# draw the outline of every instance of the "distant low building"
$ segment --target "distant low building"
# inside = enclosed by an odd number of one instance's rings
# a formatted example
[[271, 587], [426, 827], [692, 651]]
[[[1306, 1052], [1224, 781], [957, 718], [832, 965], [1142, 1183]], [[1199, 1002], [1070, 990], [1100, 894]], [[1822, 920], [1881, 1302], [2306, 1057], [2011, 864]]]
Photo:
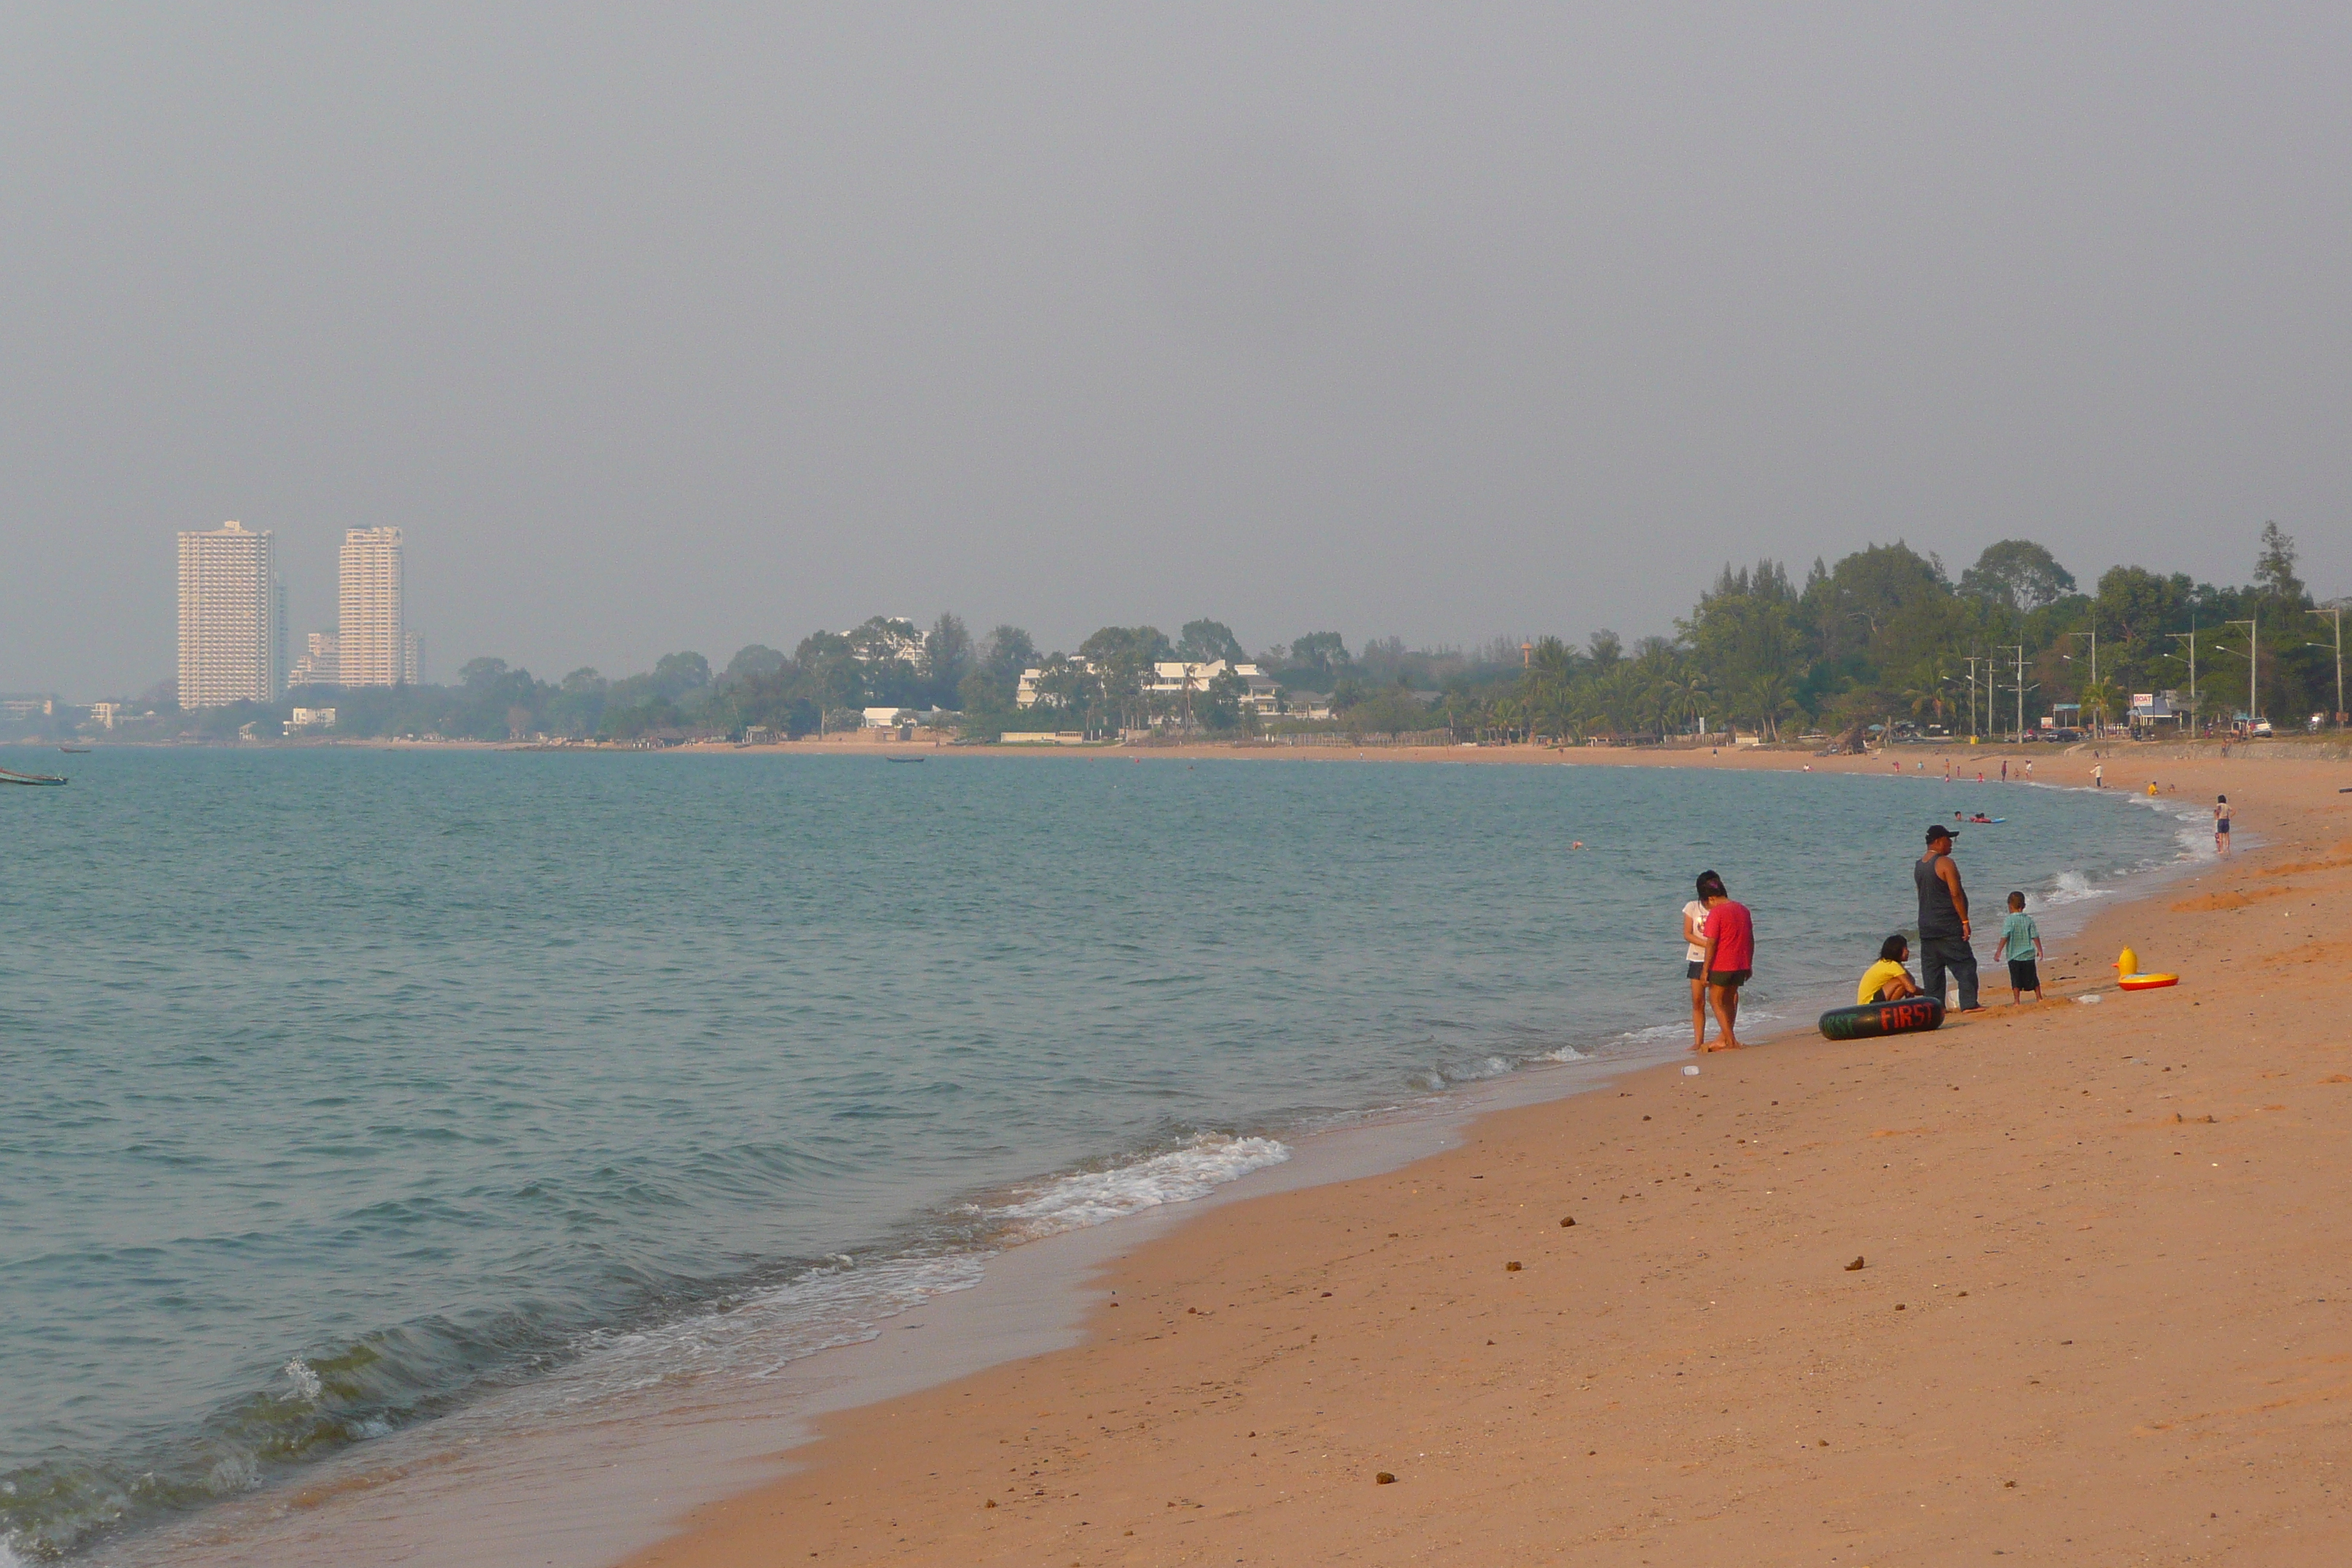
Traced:
[[289, 722], [289, 728], [299, 730], [332, 728], [336, 722], [337, 710], [332, 707], [298, 707], [292, 708]]
[[38, 717], [52, 717], [55, 711], [55, 699], [44, 698], [19, 698], [0, 700], [0, 719], [15, 721], [21, 721]]
[[311, 632], [305, 635], [305, 650], [295, 658], [289, 671], [287, 684], [289, 689], [320, 685], [335, 685], [341, 683], [340, 640], [338, 634], [331, 632]]
[[2134, 731], [2158, 730], [2168, 725], [2179, 728], [2187, 722], [2189, 715], [2185, 712], [2177, 689], [2132, 694], [2128, 721]]
[[110, 731], [123, 719], [129, 717], [129, 704], [110, 701], [100, 701], [90, 704], [89, 722], [101, 729]]

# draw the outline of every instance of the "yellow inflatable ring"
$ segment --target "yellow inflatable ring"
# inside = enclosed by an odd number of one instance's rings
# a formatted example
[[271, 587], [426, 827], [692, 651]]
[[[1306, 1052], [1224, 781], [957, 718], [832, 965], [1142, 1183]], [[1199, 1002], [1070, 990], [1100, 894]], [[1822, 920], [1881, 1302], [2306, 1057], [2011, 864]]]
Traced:
[[2120, 988], [2127, 991], [2162, 988], [2176, 985], [2179, 977], [2174, 973], [2136, 973], [2120, 976], [2117, 982]]

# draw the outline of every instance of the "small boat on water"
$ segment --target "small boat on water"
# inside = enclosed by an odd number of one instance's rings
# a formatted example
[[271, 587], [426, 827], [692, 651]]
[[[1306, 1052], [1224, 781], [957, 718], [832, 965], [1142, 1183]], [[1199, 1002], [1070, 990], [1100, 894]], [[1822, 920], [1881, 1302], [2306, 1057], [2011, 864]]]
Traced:
[[65, 785], [68, 781], [66, 777], [19, 773], [6, 768], [0, 768], [0, 784], [9, 784], [29, 785]]
[[89, 754], [91, 748], [84, 747], [60, 746], [60, 751], [67, 754]]
[[919, 763], [928, 760], [926, 756], [920, 755], [907, 756], [894, 755], [887, 755], [884, 760], [887, 763]]

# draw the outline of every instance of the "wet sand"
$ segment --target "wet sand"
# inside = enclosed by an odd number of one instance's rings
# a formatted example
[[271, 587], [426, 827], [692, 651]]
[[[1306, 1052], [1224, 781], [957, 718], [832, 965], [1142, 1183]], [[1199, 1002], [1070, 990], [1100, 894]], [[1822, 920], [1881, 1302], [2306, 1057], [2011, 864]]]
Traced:
[[[2170, 756], [2115, 748], [2107, 779], [2238, 804], [2241, 853], [2195, 883], [2104, 910], [2045, 971], [2052, 1001], [2012, 1011], [1986, 963], [1990, 1010], [1926, 1037], [1833, 1046], [1808, 1035], [1624, 1076], [1604, 1090], [1489, 1115], [1455, 1148], [1387, 1174], [1228, 1204], [1113, 1252], [1098, 1268], [1080, 1343], [825, 1418], [784, 1478], [695, 1511], [635, 1564], [684, 1568], [786, 1563], [1626, 1563], [2337, 1562], [2352, 1556], [2342, 1485], [2352, 1386], [2352, 1029], [2339, 990], [2352, 946], [2334, 915], [2352, 884], [2352, 763]], [[2127, 995], [2112, 986], [2112, 952], [2127, 941], [2180, 987]], [[1813, 760], [1748, 752], [1711, 764], [1888, 772], [1883, 759]], [[2040, 753], [2039, 783], [2087, 784], [2091, 757]], [[1557, 761], [1690, 765], [1692, 754], [1580, 752]]]

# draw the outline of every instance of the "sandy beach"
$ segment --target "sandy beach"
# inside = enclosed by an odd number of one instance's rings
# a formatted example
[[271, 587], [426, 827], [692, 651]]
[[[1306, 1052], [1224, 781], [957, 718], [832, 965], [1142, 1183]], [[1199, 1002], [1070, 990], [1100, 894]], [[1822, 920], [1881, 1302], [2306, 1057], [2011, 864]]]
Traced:
[[[1116, 1256], [1099, 1272], [1082, 1343], [829, 1418], [781, 1480], [696, 1512], [635, 1564], [686, 1568], [780, 1563], [1612, 1563], [2343, 1562], [2352, 1549], [2337, 1464], [2352, 1414], [2352, 1217], [2336, 1197], [2352, 1163], [2352, 1032], [2336, 986], [2352, 948], [2332, 914], [2352, 883], [2352, 766], [2337, 761], [2164, 756], [2114, 748], [2106, 782], [2238, 805], [2241, 852], [2200, 878], [2105, 910], [2047, 968], [2050, 1001], [2012, 1010], [1987, 963], [1989, 1010], [1925, 1037], [1833, 1046], [1802, 1031], [1742, 1052], [1626, 1074], [1602, 1090], [1488, 1116], [1454, 1149], [1388, 1175], [1228, 1204]], [[1547, 760], [1886, 771], [1885, 760], [1587, 752]], [[2113, 952], [2127, 942], [2179, 987], [2129, 995], [2112, 986]], [[2040, 753], [2038, 783], [2087, 784], [2091, 756]]]

